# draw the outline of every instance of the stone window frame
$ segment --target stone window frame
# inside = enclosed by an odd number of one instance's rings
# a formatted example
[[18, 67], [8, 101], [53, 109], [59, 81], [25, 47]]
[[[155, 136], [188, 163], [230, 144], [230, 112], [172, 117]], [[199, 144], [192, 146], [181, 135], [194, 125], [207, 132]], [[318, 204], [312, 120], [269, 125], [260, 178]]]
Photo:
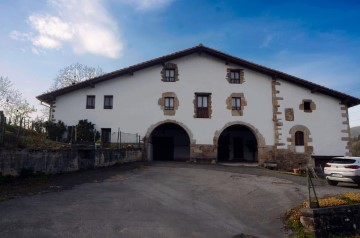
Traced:
[[[163, 67], [161, 71], [161, 80], [164, 82], [174, 82], [179, 81], [179, 74], [177, 64], [168, 62], [170, 63], [167, 63], [163, 64]], [[166, 71], [168, 70], [174, 70], [174, 79], [172, 80], [168, 80], [168, 77], [166, 77]]]
[[[194, 107], [194, 118], [206, 119], [210, 119], [212, 115], [212, 102], [211, 97], [212, 93], [202, 92], [196, 92], [195, 95], [195, 97], [193, 101]], [[207, 98], [207, 117], [199, 117], [198, 106], [198, 97], [203, 97], [206, 96]]]
[[296, 146], [302, 146], [300, 145], [296, 145], [296, 140], [295, 136], [296, 132], [300, 131], [302, 132], [304, 136], [303, 140], [304, 144], [304, 153], [311, 154], [312, 154], [313, 150], [313, 146], [310, 145], [313, 141], [311, 137], [310, 138], [311, 134], [310, 131], [306, 126], [300, 125], [294, 125], [289, 131], [290, 137], [286, 140], [291, 143], [288, 145], [288, 149], [292, 152], [296, 153]]
[[[164, 92], [160, 98], [158, 100], [158, 104], [163, 112], [165, 116], [173, 116], [175, 115], [177, 110], [178, 110], [179, 105], [179, 101], [176, 94], [173, 92]], [[174, 99], [173, 110], [165, 109], [165, 98], [172, 98]]]
[[[231, 111], [232, 116], [243, 116], [245, 106], [247, 106], [247, 102], [245, 98], [244, 93], [232, 93], [226, 100], [227, 109]], [[232, 99], [234, 98], [240, 98], [240, 110], [234, 110], [232, 106]]]
[[87, 95], [86, 100], [86, 109], [95, 109], [95, 104], [96, 96], [94, 95]]
[[[316, 111], [316, 106], [315, 102], [310, 99], [303, 99], [301, 104], [299, 105], [299, 109], [307, 113], [310, 113], [314, 111], [315, 109]], [[309, 104], [309, 109], [305, 109], [305, 104]]]
[[[244, 71], [244, 69], [238, 68], [227, 68], [226, 80], [231, 84], [241, 84], [245, 82]], [[239, 73], [239, 80], [234, 80], [231, 78], [231, 74], [236, 72]]]

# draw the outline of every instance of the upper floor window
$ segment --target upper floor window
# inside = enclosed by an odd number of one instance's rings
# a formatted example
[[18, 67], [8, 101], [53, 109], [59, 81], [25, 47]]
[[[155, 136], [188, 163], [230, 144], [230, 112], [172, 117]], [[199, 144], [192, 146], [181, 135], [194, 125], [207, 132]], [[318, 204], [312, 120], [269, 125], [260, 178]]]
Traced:
[[104, 98], [104, 109], [112, 109], [113, 107], [113, 96], [111, 95], [105, 95]]
[[241, 97], [232, 97], [232, 110], [241, 110]]
[[311, 103], [310, 101], [304, 101], [304, 110], [307, 111], [311, 110], [311, 105], [310, 107]]
[[93, 95], [89, 95], [87, 96], [86, 105], [86, 109], [95, 109], [95, 96]]
[[163, 112], [165, 116], [174, 116], [179, 106], [179, 101], [175, 93], [173, 92], [164, 92], [158, 100], [158, 104]]
[[165, 81], [170, 82], [174, 82], [175, 80], [175, 69], [165, 69]]
[[299, 104], [299, 109], [305, 111], [303, 112], [309, 113], [314, 112], [312, 111], [316, 110], [316, 106], [315, 102], [310, 99], [304, 99], [300, 105]]
[[296, 131], [295, 134], [295, 146], [304, 146], [304, 132], [300, 131]]
[[245, 82], [244, 74], [244, 70], [243, 69], [235, 68], [228, 68], [227, 70], [226, 79], [229, 83], [234, 84], [241, 84]]
[[230, 70], [230, 83], [235, 83], [239, 84], [240, 82], [240, 70]]
[[174, 97], [165, 97], [164, 111], [165, 110], [174, 110]]
[[210, 118], [210, 105], [211, 103], [210, 96], [212, 94], [208, 93], [196, 93], [196, 118]]
[[176, 64], [172, 63], [167, 63], [163, 65], [163, 68], [161, 72], [162, 80], [162, 81], [167, 82], [175, 82], [179, 80], [178, 75], [178, 68]]

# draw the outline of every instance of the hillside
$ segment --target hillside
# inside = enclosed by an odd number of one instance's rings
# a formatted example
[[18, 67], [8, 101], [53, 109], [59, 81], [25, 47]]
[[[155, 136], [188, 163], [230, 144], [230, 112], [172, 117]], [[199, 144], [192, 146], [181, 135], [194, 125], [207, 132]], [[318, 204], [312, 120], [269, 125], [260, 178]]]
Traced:
[[360, 126], [358, 126], [350, 128], [350, 130], [351, 138], [358, 137], [360, 134]]

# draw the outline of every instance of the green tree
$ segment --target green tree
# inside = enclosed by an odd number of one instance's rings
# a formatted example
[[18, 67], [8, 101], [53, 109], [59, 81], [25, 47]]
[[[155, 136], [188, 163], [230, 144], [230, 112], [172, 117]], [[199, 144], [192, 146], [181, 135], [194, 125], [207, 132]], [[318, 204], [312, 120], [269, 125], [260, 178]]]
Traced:
[[43, 133], [44, 126], [44, 122], [38, 119], [34, 121], [33, 121], [32, 125], [32, 129], [39, 133]]
[[44, 123], [44, 125], [46, 129], [47, 135], [49, 139], [56, 141], [60, 140], [62, 138], [63, 134], [66, 130], [66, 126], [65, 125], [62, 121], [58, 121], [57, 123], [50, 121], [48, 121]]
[[[100, 138], [99, 131], [98, 133], [95, 129], [95, 124], [91, 123], [86, 119], [84, 120], [79, 120], [78, 124], [76, 126], [76, 137], [77, 141], [82, 141], [93, 142], [95, 138], [95, 141]], [[95, 137], [94, 139], [94, 135], [95, 133]]]

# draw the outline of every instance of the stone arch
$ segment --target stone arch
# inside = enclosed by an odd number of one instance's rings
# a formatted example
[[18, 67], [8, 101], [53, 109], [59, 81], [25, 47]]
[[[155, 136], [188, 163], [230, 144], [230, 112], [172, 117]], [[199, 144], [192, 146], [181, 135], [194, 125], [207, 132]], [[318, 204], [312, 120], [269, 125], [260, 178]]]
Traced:
[[144, 141], [148, 142], [149, 139], [153, 131], [159, 126], [163, 124], [170, 123], [171, 123], [175, 124], [179, 126], [183, 129], [185, 130], [188, 135], [190, 140], [190, 144], [195, 144], [196, 142], [194, 139], [193, 135], [190, 129], [184, 124], [175, 120], [167, 119], [168, 120], [161, 121], [157, 123], [151, 125], [147, 131], [146, 135], [145, 133]]
[[[191, 152], [190, 151], [191, 146], [195, 141], [192, 133], [188, 127], [182, 123], [175, 120], [167, 120], [161, 121], [150, 126], [144, 138], [144, 159], [151, 160], [189, 160]], [[182, 143], [187, 143], [187, 148], [184, 152], [184, 145], [176, 145], [176, 141]], [[173, 133], [174, 126], [182, 131], [182, 133]], [[172, 137], [172, 143], [168, 144], [169, 140], [165, 139], [165, 137]], [[159, 131], [163, 135], [159, 136]], [[168, 148], [165, 150], [161, 149], [163, 148]], [[185, 134], [187, 139], [184, 138]], [[179, 146], [182, 147], [179, 150]], [[188, 152], [185, 151], [188, 150]]]
[[233, 121], [235, 122], [230, 122], [224, 125], [220, 130], [216, 131], [213, 140], [214, 148], [216, 152], [217, 155], [218, 153], [219, 139], [222, 133], [228, 128], [232, 126], [236, 126], [237, 125], [246, 127], [254, 136], [256, 140], [257, 148], [257, 162], [261, 164], [267, 158], [268, 150], [267, 145], [266, 147], [265, 139], [262, 135], [258, 130], [258, 129], [249, 123], [244, 122], [240, 121]]
[[215, 134], [213, 140], [213, 144], [216, 146], [218, 146], [218, 141], [221, 134], [224, 130], [231, 126], [236, 125], [244, 126], [248, 128], [255, 136], [257, 141], [258, 147], [259, 148], [266, 148], [265, 139], [259, 131], [254, 126], [249, 123], [244, 122], [240, 121], [233, 121], [235, 122], [230, 122], [224, 125], [219, 131], [215, 131]]
[[298, 130], [299, 131], [303, 132], [304, 136], [304, 152], [307, 153], [312, 153], [313, 151], [313, 147], [309, 145], [312, 141], [310, 130], [305, 126], [303, 125], [294, 125], [289, 131], [289, 132], [290, 137], [286, 140], [291, 143], [288, 145], [288, 149], [292, 152], [296, 152], [295, 139], [295, 134]]

